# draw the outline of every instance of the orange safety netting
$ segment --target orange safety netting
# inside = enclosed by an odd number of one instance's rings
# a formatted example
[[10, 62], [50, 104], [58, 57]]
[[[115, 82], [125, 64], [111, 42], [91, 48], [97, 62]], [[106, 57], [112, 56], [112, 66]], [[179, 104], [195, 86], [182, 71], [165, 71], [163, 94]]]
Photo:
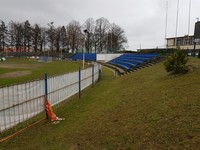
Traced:
[[49, 119], [52, 121], [55, 121], [60, 119], [55, 115], [51, 106], [50, 102], [46, 99], [45, 102], [45, 109]]

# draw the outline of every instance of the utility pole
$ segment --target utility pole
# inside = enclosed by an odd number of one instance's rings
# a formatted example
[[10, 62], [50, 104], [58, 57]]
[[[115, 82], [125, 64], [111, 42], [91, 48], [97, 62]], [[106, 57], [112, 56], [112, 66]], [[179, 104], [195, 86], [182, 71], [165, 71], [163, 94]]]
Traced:
[[167, 41], [166, 43], [167, 32], [168, 18], [168, 1], [166, 1], [166, 19], [165, 30], [165, 34], [164, 47], [168, 48], [167, 47]]
[[191, 40], [189, 40], [190, 28], [190, 20], [191, 6], [191, 0], [189, 0], [189, 10], [188, 23], [188, 42], [187, 40], [188, 44], [189, 47], [190, 43], [189, 41]]
[[84, 43], [83, 56], [83, 68], [84, 70], [85, 60], [85, 56], [86, 46], [85, 41], [86, 43], [86, 33], [88, 33], [88, 30], [86, 28], [84, 31]]

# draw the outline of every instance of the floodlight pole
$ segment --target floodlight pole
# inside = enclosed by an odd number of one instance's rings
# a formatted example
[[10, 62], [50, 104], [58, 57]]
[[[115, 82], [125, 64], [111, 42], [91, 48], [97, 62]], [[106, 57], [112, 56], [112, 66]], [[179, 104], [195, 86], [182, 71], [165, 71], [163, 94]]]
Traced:
[[84, 70], [85, 58], [85, 51], [84, 53], [85, 45], [85, 36], [84, 38], [84, 42], [83, 55], [83, 67], [82, 67]]
[[167, 32], [168, 18], [168, 1], [166, 1], [166, 16], [165, 29], [165, 36], [164, 45], [164, 49], [166, 47], [167, 49], [167, 44], [166, 40], [167, 36]]
[[84, 32], [84, 42], [83, 55], [83, 68], [84, 70], [85, 60], [85, 56], [86, 46], [85, 41], [86, 43], [86, 33], [88, 33], [88, 30], [87, 29], [83, 30]]
[[111, 52], [113, 52], [112, 45], [112, 36], [113, 32], [112, 34], [113, 30], [111, 26]]
[[179, 0], [177, 2], [177, 12], [176, 21], [176, 25], [175, 38], [175, 48], [177, 48], [177, 36], [178, 24], [179, 10]]
[[189, 40], [190, 28], [190, 21], [191, 7], [191, 0], [189, 0], [189, 10], [188, 23], [188, 48], [190, 44]]

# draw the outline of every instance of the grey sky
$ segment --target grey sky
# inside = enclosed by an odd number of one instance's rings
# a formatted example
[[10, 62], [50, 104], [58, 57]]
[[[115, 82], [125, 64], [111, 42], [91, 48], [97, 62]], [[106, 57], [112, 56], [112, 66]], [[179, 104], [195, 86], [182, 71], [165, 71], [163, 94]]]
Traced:
[[[140, 43], [142, 48], [148, 48], [163, 47], [164, 45], [165, 28], [166, 12], [166, 0], [0, 0], [1, 3], [0, 8], [0, 19], [7, 23], [12, 20], [19, 22], [24, 22], [25, 20], [29, 20], [31, 24], [38, 23], [42, 26], [47, 26], [47, 23], [54, 21], [55, 26], [63, 25], [67, 25], [70, 21], [74, 20], [79, 21], [82, 25], [86, 19], [90, 18], [97, 19], [101, 17], [107, 18], [111, 23], [115, 23], [124, 29], [128, 40], [129, 49], [135, 50], [140, 48]], [[188, 33], [189, 0], [179, 0], [179, 9], [178, 36], [188, 35]], [[175, 36], [176, 22], [177, 0], [168, 0], [168, 20], [167, 37], [171, 37]], [[191, 8], [190, 35], [192, 35], [194, 31], [194, 25], [196, 21], [196, 18], [200, 17], [200, 11], [198, 7], [200, 6], [200, 0], [191, 0], [192, 3]]]

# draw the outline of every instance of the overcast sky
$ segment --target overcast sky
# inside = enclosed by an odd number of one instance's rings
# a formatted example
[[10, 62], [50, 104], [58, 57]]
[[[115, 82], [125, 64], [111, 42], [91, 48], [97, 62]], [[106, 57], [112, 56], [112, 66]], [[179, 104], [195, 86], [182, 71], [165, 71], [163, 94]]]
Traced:
[[[27, 20], [32, 24], [38, 23], [42, 26], [47, 26], [47, 23], [54, 21], [55, 26], [65, 25], [66, 26], [70, 21], [74, 20], [78, 21], [82, 24], [89, 18], [97, 19], [101, 17], [107, 18], [111, 23], [115, 23], [125, 30], [126, 35], [128, 39], [128, 49], [135, 50], [139, 48], [149, 48], [163, 47], [164, 45], [165, 32], [166, 16], [166, 0], [0, 0], [0, 19], [7, 23], [11, 21], [23, 22]], [[179, 0], [179, 6], [178, 28], [177, 35], [179, 36], [188, 35], [189, 5], [189, 0]], [[174, 37], [176, 30], [177, 2], [178, 0], [168, 0], [168, 16], [167, 33], [167, 37]], [[196, 18], [200, 17], [200, 0], [191, 0], [190, 35], [193, 35], [194, 31], [194, 25], [197, 19]]]

